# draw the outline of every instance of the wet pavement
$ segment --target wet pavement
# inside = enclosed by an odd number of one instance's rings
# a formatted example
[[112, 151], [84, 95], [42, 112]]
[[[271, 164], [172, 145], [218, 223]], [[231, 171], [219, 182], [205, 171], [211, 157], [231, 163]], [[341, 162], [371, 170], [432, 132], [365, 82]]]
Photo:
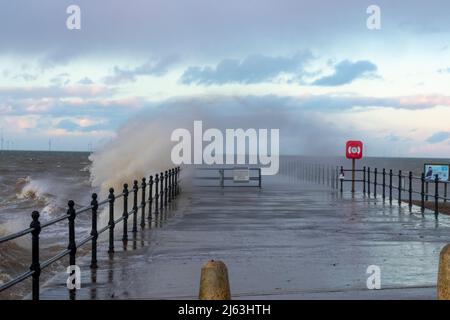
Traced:
[[[325, 186], [290, 181], [277, 177], [264, 179], [263, 188], [195, 188], [182, 194], [164, 214], [153, 219], [152, 228], [141, 230], [133, 241], [129, 241], [125, 252], [118, 236], [113, 260], [106, 255], [107, 245], [104, 241], [99, 248], [99, 267], [93, 274], [89, 268], [89, 256], [77, 260], [83, 274], [81, 288], [76, 293], [76, 299], [197, 299], [201, 265], [210, 259], [221, 260], [227, 265], [233, 299], [435, 299], [439, 252], [444, 245], [450, 242], [450, 218], [442, 215], [436, 221], [431, 211], [422, 215], [418, 207], [413, 207], [411, 213], [407, 204], [400, 207], [394, 201], [392, 206], [380, 200], [346, 193], [342, 194]], [[67, 299], [69, 295], [65, 285], [68, 275], [62, 271], [44, 285], [41, 295], [41, 299]], [[371, 264], [381, 268], [381, 290], [367, 290], [367, 269]]]

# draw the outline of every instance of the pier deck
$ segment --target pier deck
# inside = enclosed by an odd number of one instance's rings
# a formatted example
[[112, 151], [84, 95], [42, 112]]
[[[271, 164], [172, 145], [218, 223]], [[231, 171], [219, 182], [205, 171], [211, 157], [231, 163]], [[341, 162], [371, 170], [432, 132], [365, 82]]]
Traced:
[[[116, 243], [117, 251], [111, 261], [105, 253], [99, 257], [99, 269], [92, 275], [87, 258], [77, 260], [82, 272], [82, 288], [76, 292], [76, 299], [197, 299], [201, 265], [211, 258], [224, 261], [228, 268], [233, 299], [435, 299], [439, 250], [450, 241], [449, 217], [441, 216], [437, 222], [431, 213], [424, 216], [414, 207], [411, 215], [408, 206], [389, 205], [381, 200], [345, 193], [341, 195], [338, 191], [314, 184], [291, 182], [282, 177], [264, 178], [263, 189], [251, 188], [195, 188], [185, 191], [167, 213], [169, 217], [160, 225], [139, 232], [135, 241], [129, 241], [126, 251], [122, 250], [119, 234]], [[41, 299], [68, 299], [68, 291], [65, 286], [67, 275], [63, 270], [42, 287]], [[381, 267], [381, 290], [366, 289], [367, 268], [370, 264]]]

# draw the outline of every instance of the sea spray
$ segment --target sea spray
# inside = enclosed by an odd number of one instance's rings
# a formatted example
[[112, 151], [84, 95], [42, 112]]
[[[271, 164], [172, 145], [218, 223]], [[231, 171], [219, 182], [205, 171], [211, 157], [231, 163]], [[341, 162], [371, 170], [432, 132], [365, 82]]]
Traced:
[[91, 182], [94, 187], [100, 187], [102, 199], [107, 196], [109, 187], [113, 187], [116, 191], [121, 192], [123, 183], [127, 182], [131, 187], [133, 179], [144, 177], [148, 178], [149, 175], [172, 167], [171, 151], [176, 142], [171, 141], [171, 135], [174, 130], [181, 128], [192, 128], [194, 121], [199, 120], [203, 121], [205, 127], [213, 127], [222, 130], [237, 128], [247, 129], [252, 128], [280, 129], [280, 154], [297, 154], [302, 152], [312, 154], [319, 150], [322, 155], [325, 151], [331, 153], [336, 150], [336, 139], [344, 140], [344, 134], [336, 128], [324, 126], [320, 119], [310, 110], [304, 110], [298, 107], [294, 98], [290, 99], [268, 96], [264, 99], [252, 96], [204, 96], [172, 99], [150, 107], [144, 110], [124, 124], [118, 131], [116, 137], [91, 155]]

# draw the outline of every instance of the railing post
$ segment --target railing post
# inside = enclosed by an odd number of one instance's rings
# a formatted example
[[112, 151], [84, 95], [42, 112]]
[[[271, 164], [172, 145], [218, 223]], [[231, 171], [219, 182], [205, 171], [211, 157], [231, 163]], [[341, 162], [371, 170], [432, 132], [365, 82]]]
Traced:
[[39, 235], [41, 231], [41, 226], [39, 220], [39, 212], [33, 211], [31, 215], [32, 219], [30, 226], [30, 228], [33, 228], [32, 235], [32, 262], [30, 268], [30, 270], [34, 272], [32, 276], [32, 300], [36, 301], [39, 300], [39, 294], [40, 288], [39, 281], [41, 270], [40, 264], [39, 249]]
[[325, 165], [322, 165], [322, 184], [325, 185]]
[[330, 187], [332, 187], [332, 167], [333, 166], [329, 165], [327, 167], [327, 177], [328, 183], [326, 184]]
[[172, 172], [171, 177], [170, 189], [171, 191], [171, 198], [172, 200], [175, 199], [175, 169], [173, 168], [169, 170]]
[[76, 244], [75, 239], [75, 222], [76, 212], [74, 208], [74, 201], [70, 200], [68, 203], [68, 207], [69, 207], [67, 212], [69, 224], [69, 243], [68, 248], [70, 251], [69, 258], [70, 262], [70, 265], [75, 265]]
[[132, 231], [135, 235], [137, 232], [137, 224], [138, 202], [138, 189], [139, 189], [137, 180], [134, 180], [133, 185], [133, 224]]
[[166, 169], [164, 177], [165, 178], [164, 181], [165, 181], [164, 186], [165, 184], [164, 191], [164, 205], [166, 208], [168, 201], [168, 172]]
[[438, 201], [439, 199], [439, 177], [437, 173], [435, 176], [435, 213], [434, 211], [436, 219], [437, 218], [439, 213]]
[[378, 171], [377, 173], [377, 168], [375, 168], [374, 171], [374, 198], [377, 198], [377, 177]]
[[141, 221], [140, 225], [143, 229], [145, 226], [145, 221], [146, 195], [146, 177], [142, 178], [142, 182], [141, 186], [142, 188], [141, 207]]
[[159, 174], [155, 174], [155, 181], [154, 179], [155, 185], [155, 214], [157, 214], [159, 209]]
[[261, 188], [262, 186], [262, 179], [261, 172], [261, 168], [258, 168], [258, 187]]
[[334, 181], [334, 171], [333, 166], [330, 166], [330, 181], [331, 179], [330, 183], [333, 190], [335, 186]]
[[318, 183], [319, 179], [318, 165], [316, 163], [314, 166], [314, 182], [317, 183]]
[[178, 169], [174, 168], [172, 170], [172, 199], [176, 199], [175, 198], [177, 195], [177, 170]]
[[386, 172], [385, 168], [383, 168], [382, 173], [382, 197], [384, 202], [385, 198], [385, 191], [386, 183], [385, 185]]
[[447, 198], [448, 192], [447, 193], [448, 189], [447, 191], [448, 187], [448, 181], [444, 181], [444, 200], [443, 200], [445, 204], [447, 202]]
[[335, 180], [336, 186], [336, 190], [338, 189], [339, 177], [339, 171], [338, 166], [336, 166], [335, 171], [335, 175], [336, 179]]
[[340, 191], [342, 194], [343, 190], [343, 185], [344, 175], [344, 171], [343, 166], [341, 166], [340, 187]]
[[129, 194], [128, 185], [126, 182], [123, 187], [123, 234], [122, 241], [125, 242], [128, 240], [128, 219], [129, 215], [128, 210], [128, 198]]
[[428, 201], [429, 199], [429, 183], [427, 180], [425, 183], [425, 201]]
[[220, 183], [220, 187], [223, 188], [224, 188], [224, 171], [223, 169], [219, 169]]
[[371, 171], [369, 166], [368, 168], [368, 175], [367, 184], [368, 182], [367, 187], [368, 195], [370, 198], [371, 188]]
[[391, 205], [392, 203], [392, 185], [393, 173], [392, 169], [390, 169], [389, 174], [389, 199]]
[[399, 170], [398, 177], [398, 204], [401, 205], [402, 191], [403, 187], [402, 189], [402, 172], [403, 171]]
[[114, 229], [115, 225], [114, 218], [114, 200], [115, 202], [114, 189], [110, 187], [109, 192], [109, 197], [108, 195], [109, 203], [109, 224], [108, 222], [109, 228], [109, 248], [108, 253], [112, 254], [113, 252], [114, 254]]
[[160, 208], [163, 209], [164, 203], [164, 174], [162, 171], [160, 174]]
[[91, 203], [92, 209], [91, 233], [90, 233], [93, 238], [92, 237], [91, 256], [91, 261], [90, 268], [94, 269], [98, 267], [97, 264], [97, 245], [98, 233], [97, 229], [98, 207], [98, 203], [97, 199], [98, 197], [96, 193], [92, 193], [92, 199]]
[[179, 176], [181, 171], [181, 167], [178, 167], [177, 170], [177, 178], [176, 182], [177, 188], [177, 194], [181, 193], [180, 192], [179, 181], [180, 176]]
[[153, 177], [154, 176], [150, 175], [149, 180], [149, 195], [148, 199], [149, 201], [148, 218], [150, 221], [152, 218], [152, 213], [153, 195]]
[[366, 168], [364, 165], [363, 170], [363, 193], [365, 196], [366, 192]]
[[424, 211], [425, 207], [425, 175], [423, 172], [421, 175], [421, 210]]
[[168, 172], [168, 203], [171, 203], [172, 193], [172, 169], [169, 169]]
[[408, 175], [409, 179], [409, 207], [411, 210], [412, 206], [412, 175], [413, 177], [412, 171], [409, 171], [409, 177]]
[[[69, 236], [69, 241], [68, 250], [70, 250], [69, 255], [69, 265], [71, 266], [75, 266], [76, 264], [76, 251], [77, 251], [75, 239], [75, 222], [76, 212], [74, 208], [75, 203], [71, 199], [68, 203], [68, 208], [69, 206], [67, 213], [69, 217], [68, 216]], [[76, 289], [75, 288], [70, 290], [70, 296], [72, 300], [74, 293]], [[72, 270], [70, 274], [71, 277], [73, 277], [75, 272], [75, 269], [70, 269]], [[75, 280], [75, 284], [77, 280], [76, 278], [71, 278]]]

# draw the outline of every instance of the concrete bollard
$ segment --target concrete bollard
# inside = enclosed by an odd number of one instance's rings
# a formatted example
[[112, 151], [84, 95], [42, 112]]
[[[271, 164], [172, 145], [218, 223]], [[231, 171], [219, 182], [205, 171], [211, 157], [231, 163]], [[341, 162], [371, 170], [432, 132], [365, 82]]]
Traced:
[[216, 261], [212, 260], [204, 264], [201, 271], [199, 297], [200, 300], [230, 300], [231, 296], [227, 268], [225, 264], [221, 261]]
[[442, 250], [440, 254], [439, 269], [438, 273], [437, 296], [438, 300], [450, 300], [450, 244], [447, 244]]

